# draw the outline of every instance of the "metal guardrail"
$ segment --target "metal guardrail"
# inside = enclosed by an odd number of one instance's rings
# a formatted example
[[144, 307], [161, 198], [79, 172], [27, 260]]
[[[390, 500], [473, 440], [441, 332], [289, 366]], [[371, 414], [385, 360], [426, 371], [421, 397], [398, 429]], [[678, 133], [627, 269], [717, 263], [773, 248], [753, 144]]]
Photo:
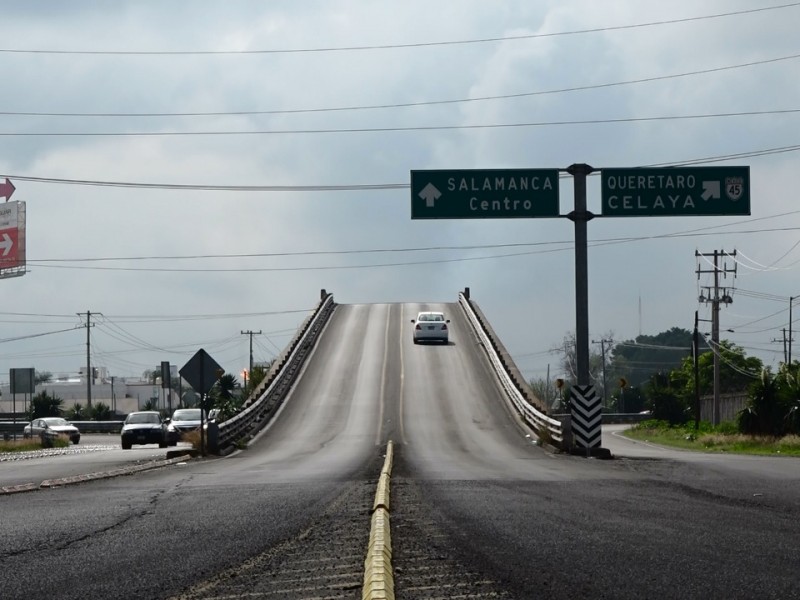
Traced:
[[[81, 434], [96, 433], [120, 433], [124, 421], [81, 421], [73, 420], [68, 422], [77, 427]], [[0, 421], [0, 435], [7, 433], [15, 433], [22, 434], [24, 427], [30, 423], [30, 421], [24, 420], [17, 420], [16, 423], [9, 421]]]
[[[81, 434], [105, 433], [112, 434], [120, 432], [123, 421], [70, 421], [70, 423], [76, 426]], [[31, 421], [23, 420], [15, 421], [0, 421], [0, 440], [7, 441], [18, 438], [22, 438], [25, 426], [29, 425]]]
[[219, 423], [218, 453], [228, 449], [237, 441], [253, 434], [262, 428], [282, 403], [295, 380], [335, 307], [332, 294], [328, 294], [323, 291], [323, 297], [314, 313], [303, 324], [283, 354], [270, 371], [259, 390], [264, 390], [255, 397], [248, 399], [243, 410], [224, 422]]
[[459, 303], [481, 342], [504, 390], [525, 421], [530, 425], [543, 437], [549, 438], [562, 447], [564, 443], [564, 428], [561, 421], [545, 414], [530, 404], [516, 386], [502, 363], [489, 335], [477, 316], [465, 294], [460, 291], [459, 296]]

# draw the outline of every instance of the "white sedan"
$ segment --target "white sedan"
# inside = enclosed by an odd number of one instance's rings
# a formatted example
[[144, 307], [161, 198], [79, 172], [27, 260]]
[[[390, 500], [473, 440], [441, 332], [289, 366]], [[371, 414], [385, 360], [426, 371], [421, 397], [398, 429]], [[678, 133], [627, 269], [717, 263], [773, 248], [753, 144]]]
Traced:
[[413, 342], [416, 344], [422, 341], [440, 341], [447, 344], [449, 337], [449, 332], [447, 324], [451, 321], [445, 318], [444, 314], [440, 312], [419, 312], [417, 318], [410, 321], [415, 324], [413, 332]]
[[78, 444], [80, 440], [80, 430], [63, 418], [57, 417], [45, 417], [35, 419], [29, 424], [24, 427], [23, 436], [25, 438], [40, 437], [43, 441], [51, 441], [61, 436], [68, 438], [75, 444]]

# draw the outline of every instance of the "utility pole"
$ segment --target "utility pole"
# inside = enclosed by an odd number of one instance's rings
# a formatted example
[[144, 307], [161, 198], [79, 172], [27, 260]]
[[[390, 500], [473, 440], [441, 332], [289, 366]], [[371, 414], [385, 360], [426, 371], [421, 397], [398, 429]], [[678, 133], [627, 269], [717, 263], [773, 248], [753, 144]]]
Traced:
[[252, 373], [253, 367], [253, 336], [262, 334], [262, 331], [260, 330], [256, 332], [249, 330], [245, 331], [241, 331], [241, 335], [249, 335], [249, 373]]
[[[91, 312], [87, 310], [86, 315], [86, 365], [87, 387], [87, 407], [91, 409], [92, 401], [92, 379], [91, 356], [90, 328], [92, 327], [91, 320]], [[76, 313], [81, 317], [82, 313]]]
[[784, 364], [788, 365], [789, 363], [787, 348], [787, 335], [786, 328], [783, 328], [782, 331], [783, 337], [782, 335], [782, 340], [773, 338], [771, 341], [774, 343], [782, 341], [783, 345]]
[[693, 343], [692, 347], [693, 351], [694, 392], [695, 411], [695, 430], [699, 430], [701, 408], [700, 399], [699, 370], [699, 311], [695, 310], [695, 314], [693, 336]]
[[790, 303], [789, 306], [789, 327], [788, 350], [788, 355], [787, 364], [791, 366], [792, 358], [793, 327], [792, 320], [792, 309], [793, 301], [796, 297], [789, 296]]
[[596, 341], [592, 340], [592, 343], [601, 345], [602, 367], [603, 393], [603, 401], [608, 407], [607, 391], [606, 368], [606, 344], [610, 344], [614, 341], [610, 339], [601, 339], [600, 341]]
[[714, 277], [713, 293], [711, 286], [703, 286], [708, 292], [708, 298], [701, 293], [699, 302], [712, 302], [712, 343], [714, 375], [713, 373], [713, 410], [712, 423], [718, 426], [720, 422], [720, 354], [719, 345], [719, 315], [720, 303], [727, 304], [732, 303], [732, 298], [728, 293], [726, 288], [720, 288], [720, 275], [726, 278], [728, 273], [736, 274], [736, 262], [732, 268], [728, 268], [727, 264], [720, 265], [721, 260], [725, 255], [733, 257], [735, 262], [736, 250], [731, 253], [716, 250], [712, 253], [701, 253], [696, 251], [696, 257], [705, 259], [713, 257], [712, 269], [703, 269], [698, 262], [697, 273], [698, 281], [701, 274], [713, 273]]

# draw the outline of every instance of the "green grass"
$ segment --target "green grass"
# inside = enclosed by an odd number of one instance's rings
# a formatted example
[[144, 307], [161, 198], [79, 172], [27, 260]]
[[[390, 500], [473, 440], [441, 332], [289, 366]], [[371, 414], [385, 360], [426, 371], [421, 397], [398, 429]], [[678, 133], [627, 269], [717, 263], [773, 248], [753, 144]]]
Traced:
[[646, 421], [624, 432], [625, 435], [633, 439], [676, 448], [705, 452], [730, 453], [764, 455], [800, 456], [800, 436], [791, 435], [778, 438], [774, 437], [750, 436], [737, 433], [733, 424], [724, 424], [714, 428], [707, 423], [702, 423], [699, 430], [695, 430], [693, 424], [671, 427], [664, 422]]
[[[0, 440], [0, 453], [17, 452], [23, 452], [40, 450], [44, 447], [39, 439], [20, 439], [14, 440], [7, 440], [9, 441]], [[69, 446], [70, 442], [68, 438], [63, 437], [53, 441], [52, 446], [57, 448]]]

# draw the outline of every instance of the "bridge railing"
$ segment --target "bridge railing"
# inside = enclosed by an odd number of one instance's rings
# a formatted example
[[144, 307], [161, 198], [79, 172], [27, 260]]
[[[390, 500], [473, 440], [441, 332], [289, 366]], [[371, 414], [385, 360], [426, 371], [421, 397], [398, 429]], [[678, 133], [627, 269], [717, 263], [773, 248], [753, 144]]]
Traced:
[[[505, 356], [501, 359], [501, 350], [502, 346], [489, 325], [479, 315], [469, 298], [469, 291], [459, 292], [459, 303], [480, 341], [490, 361], [505, 392], [522, 417], [537, 433], [541, 439], [550, 441], [555, 445], [563, 448], [568, 442], [562, 421], [548, 415], [541, 409], [536, 407], [529, 396], [520, 389], [522, 385], [520, 381], [521, 376], [515, 366], [508, 364], [511, 360], [503, 350]], [[514, 377], [510, 374], [510, 370], [514, 370]]]
[[321, 301], [313, 313], [305, 320], [288, 346], [275, 361], [262, 382], [250, 396], [240, 412], [225, 421], [218, 424], [217, 448], [211, 448], [212, 451], [223, 453], [231, 449], [238, 441], [252, 436], [264, 426], [282, 403], [295, 380], [335, 307], [332, 294], [322, 290]]

